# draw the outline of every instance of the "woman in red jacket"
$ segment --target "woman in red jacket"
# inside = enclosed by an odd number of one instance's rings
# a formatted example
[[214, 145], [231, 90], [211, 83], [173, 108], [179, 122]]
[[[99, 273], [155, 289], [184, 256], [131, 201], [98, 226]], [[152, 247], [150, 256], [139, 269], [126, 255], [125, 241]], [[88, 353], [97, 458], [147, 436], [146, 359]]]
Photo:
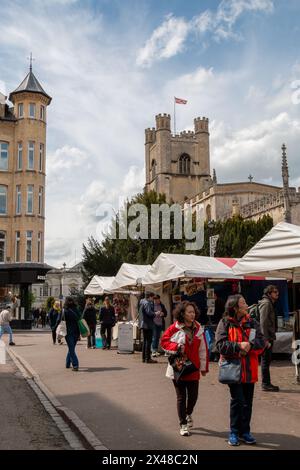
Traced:
[[169, 364], [167, 369], [166, 376], [172, 379], [175, 387], [177, 398], [177, 408], [180, 425], [180, 435], [187, 436], [190, 434], [189, 429], [193, 426], [192, 413], [198, 398], [198, 391], [200, 375], [205, 376], [208, 371], [208, 351], [205, 337], [204, 330], [201, 326], [195, 319], [199, 314], [198, 310], [195, 304], [190, 302], [183, 302], [177, 306], [173, 314], [176, 319], [175, 323], [166, 330], [161, 339], [161, 347], [171, 356], [181, 352], [184, 359], [191, 361], [195, 367], [195, 371], [185, 375], [175, 381], [173, 367]]
[[258, 322], [249, 316], [248, 311], [248, 306], [243, 296], [238, 294], [229, 297], [226, 304], [224, 318], [220, 320], [217, 329], [215, 338], [217, 351], [221, 354], [220, 362], [222, 358], [229, 359], [240, 359], [242, 372], [241, 382], [229, 385], [231, 397], [230, 410], [230, 431], [228, 444], [232, 446], [238, 446], [241, 440], [247, 444], [256, 444], [256, 441], [250, 432], [250, 424], [252, 412], [252, 407], [254, 391], [254, 386], [258, 379], [258, 357], [263, 352], [266, 343]]

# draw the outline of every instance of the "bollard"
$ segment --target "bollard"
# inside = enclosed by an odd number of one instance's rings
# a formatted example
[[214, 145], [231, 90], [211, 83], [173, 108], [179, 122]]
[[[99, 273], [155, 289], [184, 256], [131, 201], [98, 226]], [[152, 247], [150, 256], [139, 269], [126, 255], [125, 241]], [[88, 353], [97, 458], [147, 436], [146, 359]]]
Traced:
[[4, 342], [5, 341], [0, 340], [0, 364], [6, 364], [6, 346]]

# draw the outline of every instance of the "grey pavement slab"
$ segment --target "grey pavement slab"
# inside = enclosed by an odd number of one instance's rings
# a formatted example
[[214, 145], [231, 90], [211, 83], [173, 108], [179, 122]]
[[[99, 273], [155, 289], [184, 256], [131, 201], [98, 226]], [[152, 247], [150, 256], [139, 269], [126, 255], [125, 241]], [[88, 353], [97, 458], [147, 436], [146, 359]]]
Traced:
[[[80, 364], [79, 373], [65, 368], [66, 345], [52, 345], [50, 334], [29, 331], [17, 333], [15, 337], [17, 344], [12, 350], [24, 357], [38, 374], [47, 387], [59, 400], [62, 404], [75, 412], [78, 416], [108, 449], [145, 449], [154, 450], [177, 449], [189, 450], [214, 449], [226, 449], [236, 451], [227, 445], [227, 439], [229, 415], [229, 395], [227, 387], [218, 383], [217, 376], [218, 365], [214, 363], [210, 363], [210, 373], [200, 381], [199, 398], [193, 416], [195, 425], [191, 437], [180, 437], [173, 383], [165, 377], [166, 357], [159, 357], [159, 364], [142, 364], [141, 354], [136, 352], [132, 355], [120, 355], [114, 350], [86, 350], [86, 340], [81, 341], [77, 348]], [[274, 362], [272, 369], [273, 381], [282, 387], [281, 393], [264, 393], [256, 386], [252, 426], [252, 430], [258, 441], [257, 449], [300, 449], [300, 387], [294, 384], [294, 369], [290, 361]], [[244, 445], [238, 449], [245, 449]]]

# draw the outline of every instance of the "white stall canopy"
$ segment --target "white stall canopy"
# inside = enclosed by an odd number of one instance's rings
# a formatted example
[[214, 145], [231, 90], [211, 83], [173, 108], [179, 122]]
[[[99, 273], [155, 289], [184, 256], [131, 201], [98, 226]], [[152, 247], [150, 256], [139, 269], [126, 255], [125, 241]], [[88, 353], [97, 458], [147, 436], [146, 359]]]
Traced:
[[235, 276], [231, 268], [223, 262], [217, 258], [193, 255], [161, 253], [155, 261], [143, 279], [143, 285], [152, 285], [169, 280], [180, 278], [196, 277], [228, 279], [238, 279], [241, 277]]
[[296, 282], [300, 282], [300, 226], [282, 222], [273, 227], [248, 253], [246, 253], [233, 268], [233, 272], [238, 275], [250, 274], [269, 275], [273, 277], [283, 277], [287, 279], [292, 279]]
[[109, 292], [111, 288], [112, 284], [115, 279], [114, 275], [110, 277], [99, 276], [95, 275], [90, 282], [84, 291], [85, 296], [86, 295], [91, 295], [93, 296], [98, 295], [102, 295]]
[[127, 287], [135, 287], [142, 284], [142, 280], [147, 273], [151, 267], [151, 265], [138, 265], [123, 263], [119, 270], [111, 287], [111, 291], [115, 291], [122, 288]]

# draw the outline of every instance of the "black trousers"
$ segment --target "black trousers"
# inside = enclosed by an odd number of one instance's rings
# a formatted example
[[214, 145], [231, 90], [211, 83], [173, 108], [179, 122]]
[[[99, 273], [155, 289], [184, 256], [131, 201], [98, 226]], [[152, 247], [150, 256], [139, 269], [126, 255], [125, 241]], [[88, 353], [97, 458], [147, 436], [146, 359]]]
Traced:
[[180, 425], [187, 424], [187, 418], [186, 420], [187, 415], [191, 415], [196, 404], [198, 398], [199, 380], [193, 381], [177, 381], [173, 380], [174, 385], [177, 397], [177, 409]]
[[230, 410], [230, 431], [236, 434], [241, 434], [250, 432], [250, 425], [252, 413], [252, 407], [254, 391], [254, 383], [243, 383], [241, 384], [231, 384], [229, 385], [231, 397]]
[[96, 324], [88, 324], [90, 332], [90, 335], [88, 337], [88, 347], [94, 347], [95, 345], [95, 338]]
[[143, 347], [142, 356], [143, 362], [147, 361], [151, 359], [151, 348], [153, 333], [152, 329], [145, 329], [144, 327], [143, 332]]
[[112, 326], [110, 325], [101, 324], [101, 328], [100, 331], [103, 343], [103, 348], [107, 348], [110, 349], [111, 345], [112, 330]]
[[265, 350], [261, 357], [261, 363], [262, 383], [264, 385], [269, 385], [271, 384], [270, 371], [270, 367], [272, 359], [272, 352], [273, 344], [270, 348]]
[[56, 335], [57, 337], [56, 333], [56, 329], [54, 329], [53, 331], [52, 329], [52, 334], [53, 344], [57, 343], [56, 342]]

